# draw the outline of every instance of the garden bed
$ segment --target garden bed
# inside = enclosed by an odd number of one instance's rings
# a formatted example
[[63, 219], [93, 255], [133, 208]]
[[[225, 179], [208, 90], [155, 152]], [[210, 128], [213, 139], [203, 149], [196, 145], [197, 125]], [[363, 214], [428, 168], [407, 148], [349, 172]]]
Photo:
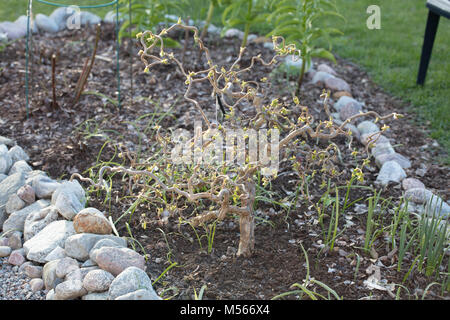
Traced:
[[[126, 158], [118, 158], [115, 143], [121, 143], [129, 150], [151, 156], [157, 146], [150, 127], [158, 122], [166, 129], [184, 128], [192, 131], [196, 110], [181, 97], [185, 91], [184, 79], [172, 66], [156, 67], [148, 74], [143, 73], [144, 66], [137, 55], [140, 48], [134, 42], [131, 49], [126, 39], [121, 48], [121, 70], [122, 110], [104, 98], [118, 99], [115, 69], [114, 30], [112, 25], [104, 25], [95, 63], [85, 91], [98, 93], [82, 96], [78, 104], [71, 106], [75, 86], [84, 63], [80, 57], [91, 53], [95, 36], [94, 29], [85, 28], [81, 31], [65, 31], [53, 36], [33, 36], [34, 58], [33, 62], [30, 118], [28, 120], [24, 101], [25, 39], [15, 42], [0, 53], [0, 135], [12, 138], [28, 152], [34, 169], [46, 171], [53, 178], [69, 178], [72, 173], [79, 172], [87, 177], [89, 169], [105, 160], [130, 165]], [[203, 236], [201, 248], [190, 225], [178, 225], [176, 217], [165, 224], [142, 227], [141, 214], [156, 216], [156, 209], [140, 205], [133, 214], [122, 219], [116, 226], [121, 236], [130, 236], [124, 224], [129, 223], [132, 235], [142, 246], [135, 246], [138, 252], [149, 255], [147, 271], [154, 281], [174, 262], [178, 263], [155, 284], [155, 289], [163, 298], [190, 299], [206, 284], [204, 299], [270, 299], [289, 290], [293, 283], [302, 283], [308, 273], [300, 243], [308, 252], [310, 276], [326, 284], [345, 299], [394, 299], [387, 291], [368, 288], [363, 282], [371, 276], [370, 265], [380, 266], [381, 278], [389, 284], [403, 284], [409, 291], [402, 290], [400, 296], [405, 299], [420, 297], [433, 279], [414, 270], [404, 283], [404, 278], [415, 257], [406, 255], [401, 272], [397, 272], [395, 253], [382, 235], [375, 243], [375, 252], [370, 255], [362, 251], [367, 213], [354, 206], [349, 207], [339, 226], [342, 230], [347, 220], [355, 223], [338, 237], [333, 251], [321, 250], [322, 230], [317, 221], [317, 214], [311, 204], [318, 201], [325, 191], [319, 188], [320, 180], [313, 180], [309, 190], [312, 202], [301, 199], [289, 212], [273, 202], [259, 201], [256, 210], [258, 218], [255, 233], [255, 254], [249, 258], [236, 257], [239, 229], [238, 221], [226, 221], [217, 225], [211, 254], [206, 253], [207, 241]], [[448, 200], [450, 193], [447, 187], [450, 170], [434, 161], [443, 151], [434, 141], [426, 136], [425, 129], [413, 125], [403, 103], [389, 96], [371, 82], [366, 73], [355, 65], [338, 58], [338, 64], [333, 67], [339, 76], [350, 84], [354, 99], [365, 102], [365, 108], [383, 114], [394, 112], [404, 114], [405, 118], [385, 122], [392, 128], [384, 134], [395, 143], [395, 150], [409, 159], [413, 165], [407, 171], [409, 177], [417, 177], [433, 192]], [[128, 182], [115, 175], [111, 202], [103, 203], [105, 193], [90, 193], [89, 205], [103, 211], [116, 221], [135, 200], [128, 197]], [[291, 198], [297, 187], [298, 178], [292, 168], [282, 163], [279, 176], [271, 183], [270, 195], [274, 201]], [[239, 41], [211, 36], [205, 41], [216, 63], [229, 65], [239, 53]], [[273, 85], [266, 88], [267, 96], [287, 101], [292, 99], [288, 86], [294, 87], [294, 78], [288, 84], [280, 73], [276, 82], [270, 75], [271, 69], [257, 65], [250, 75], [254, 79], [269, 78]], [[301, 104], [308, 106], [313, 114], [318, 114], [322, 107], [319, 97], [324, 87], [307, 82], [302, 86]], [[345, 148], [345, 138], [334, 140], [341, 149], [343, 162], [338, 168], [344, 173], [336, 181], [337, 186], [345, 186], [355, 164], [351, 151]], [[210, 97], [210, 88], [203, 84], [196, 88], [196, 98], [204, 107], [209, 117], [214, 117], [215, 100]], [[266, 60], [274, 54], [261, 43], [249, 43], [241, 66], [249, 65], [250, 57], [261, 53]], [[59, 110], [51, 110], [51, 56], [57, 47], [56, 91]], [[392, 197], [395, 204], [402, 195], [402, 186], [392, 184], [382, 191], [382, 197]], [[189, 45], [186, 54], [186, 70], [195, 69], [198, 65], [197, 51]], [[352, 189], [350, 200], [363, 199], [359, 203], [367, 205], [366, 199], [374, 193], [364, 189]], [[373, 161], [365, 176], [364, 186], [373, 186], [379, 171]], [[427, 292], [426, 299], [448, 298], [448, 291], [443, 296], [439, 286], [434, 286]], [[130, 49], [133, 54], [133, 103], [131, 103]], [[382, 223], [389, 226], [392, 216], [385, 213]], [[201, 236], [206, 232], [200, 227], [197, 231]], [[447, 266], [448, 255], [441, 264]], [[354, 140], [360, 150], [364, 146]], [[173, 50], [179, 55], [183, 48]], [[324, 290], [318, 289], [319, 293], [326, 295]], [[314, 60], [318, 65], [324, 61]]]

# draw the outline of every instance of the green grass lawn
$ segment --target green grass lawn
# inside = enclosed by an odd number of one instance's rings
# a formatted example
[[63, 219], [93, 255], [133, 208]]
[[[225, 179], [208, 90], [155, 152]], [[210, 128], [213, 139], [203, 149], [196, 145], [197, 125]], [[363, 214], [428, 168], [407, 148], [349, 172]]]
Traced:
[[[450, 20], [441, 17], [439, 26], [427, 75], [425, 87], [417, 86], [416, 81], [428, 11], [425, 6], [426, 0], [336, 0], [339, 11], [348, 21], [328, 20], [328, 24], [333, 24], [344, 32], [344, 36], [334, 38], [333, 43], [333, 51], [342, 57], [350, 60], [362, 66], [371, 76], [373, 80], [388, 92], [408, 103], [417, 115], [417, 122], [429, 128], [431, 136], [437, 139], [449, 154], [450, 152]], [[368, 5], [378, 5], [381, 10], [381, 30], [369, 30], [366, 25], [366, 21], [369, 16], [366, 12]], [[449, 156], [443, 161], [450, 163]]]
[[[333, 51], [342, 57], [350, 60], [362, 66], [371, 76], [373, 80], [388, 92], [404, 101], [410, 105], [410, 110], [415, 112], [418, 124], [427, 128], [431, 136], [437, 139], [442, 146], [450, 153], [450, 47], [450, 21], [445, 18], [441, 19], [427, 76], [425, 87], [415, 86], [428, 10], [425, 6], [426, 0], [336, 0], [339, 11], [347, 20], [327, 19], [326, 23], [344, 31], [344, 36], [333, 37]], [[0, 13], [0, 21], [9, 20], [14, 20], [19, 16], [26, 13], [27, 0], [1, 0]], [[366, 25], [366, 21], [369, 16], [366, 12], [368, 5], [378, 5], [381, 9], [381, 30], [369, 30]], [[106, 3], [110, 0], [52, 0], [56, 2], [70, 4], [76, 3], [80, 5]], [[33, 11], [48, 14], [56, 8], [34, 1]], [[109, 7], [92, 10], [91, 11], [103, 17], [106, 12], [115, 8]], [[219, 15], [224, 9], [218, 9], [214, 18], [214, 23], [218, 23], [220, 19]], [[450, 156], [443, 161], [450, 164]]]

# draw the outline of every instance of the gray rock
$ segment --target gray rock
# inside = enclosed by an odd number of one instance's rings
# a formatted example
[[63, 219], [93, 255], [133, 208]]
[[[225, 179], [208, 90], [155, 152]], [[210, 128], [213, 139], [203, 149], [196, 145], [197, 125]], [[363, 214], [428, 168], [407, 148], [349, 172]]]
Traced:
[[5, 208], [5, 210], [8, 215], [16, 211], [20, 210], [24, 208], [26, 204], [23, 200], [18, 197], [16, 193], [15, 193], [11, 195], [6, 203]]
[[8, 177], [6, 174], [0, 174], [0, 182], [1, 182]]
[[90, 293], [82, 297], [82, 300], [108, 300], [108, 291], [104, 291], [106, 292], [94, 293]]
[[7, 153], [0, 153], [0, 172], [1, 174], [5, 174], [8, 173], [13, 163], [13, 162], [9, 154]]
[[154, 290], [150, 291], [151, 290], [141, 289], [138, 290], [118, 297], [114, 299], [117, 300], [162, 300], [156, 293]]
[[46, 207], [46, 208], [30, 213], [25, 220], [24, 227], [24, 240], [27, 241], [33, 237], [48, 225], [52, 222], [56, 221], [58, 219], [59, 215], [55, 208], [51, 206]]
[[6, 22], [0, 22], [0, 32], [4, 33], [6, 34], [8, 39], [13, 40], [18, 39], [24, 37], [27, 33], [27, 28], [22, 28], [24, 27], [19, 24], [18, 24], [8, 21], [4, 21]]
[[408, 190], [414, 188], [420, 188], [425, 189], [425, 185], [419, 180], [414, 178], [407, 178], [402, 181], [402, 186], [404, 190]]
[[335, 70], [326, 64], [322, 63], [319, 66], [318, 64], [317, 70], [319, 71], [326, 72], [332, 75], [337, 76], [337, 74]]
[[94, 270], [98, 270], [100, 269], [96, 266], [93, 267], [79, 268], [68, 273], [65, 278], [65, 281], [70, 280], [78, 280], [82, 282], [87, 274], [92, 271]]
[[18, 231], [15, 231], [8, 235], [8, 246], [12, 248], [14, 250], [22, 248], [22, 232]]
[[72, 220], [75, 215], [84, 208], [86, 201], [85, 193], [84, 190], [78, 182], [79, 181], [71, 181], [73, 182], [65, 181], [53, 192], [51, 202], [59, 213], [68, 220]]
[[16, 162], [22, 160], [27, 161], [30, 159], [28, 155], [21, 147], [16, 145], [10, 149], [9, 149], [8, 153], [13, 161], [14, 162]]
[[126, 240], [112, 235], [101, 235], [86, 233], [81, 234], [76, 234], [69, 237], [67, 239], [65, 242], [65, 251], [68, 256], [76, 259], [80, 261], [85, 261], [90, 258], [89, 254], [91, 250], [97, 242], [103, 239], [109, 239], [115, 242], [119, 245], [126, 245]]
[[67, 21], [69, 17], [71, 17], [76, 14], [76, 12], [73, 8], [67, 7], [62, 7], [55, 9], [50, 16], [51, 19], [55, 22], [58, 27], [58, 31], [64, 30], [67, 26]]
[[10, 255], [12, 251], [12, 249], [8, 246], [0, 246], [0, 258], [2, 257], [6, 257]]
[[[26, 30], [27, 30], [28, 26], [28, 17], [25, 15], [23, 15], [16, 19], [14, 23]], [[38, 31], [37, 27], [35, 23], [31, 17], [30, 22], [30, 29], [32, 32], [33, 33], [37, 33]]]
[[339, 112], [340, 112], [341, 108], [348, 104], [348, 103], [352, 103], [361, 107], [362, 108], [363, 106], [364, 105], [353, 98], [346, 96], [341, 96], [338, 100], [333, 106], [336, 111]]
[[100, 268], [109, 272], [116, 276], [120, 273], [127, 268], [132, 266], [145, 270], [145, 260], [143, 256], [132, 250], [127, 248], [103, 247], [103, 248], [98, 249], [95, 256], [96, 262]]
[[231, 28], [225, 31], [224, 35], [226, 38], [231, 38], [236, 37], [240, 39], [243, 39], [244, 35], [244, 32], [235, 28]]
[[101, 18], [98, 16], [90, 12], [86, 11], [82, 11], [81, 14], [80, 18], [81, 22], [81, 25], [95, 25], [101, 23]]
[[54, 192], [61, 184], [44, 175], [43, 175], [38, 174], [33, 177], [29, 181], [31, 185], [34, 189], [37, 197], [40, 198], [51, 198]]
[[406, 178], [406, 174], [402, 167], [396, 162], [394, 161], [388, 161], [384, 163], [384, 164], [381, 168], [379, 173], [375, 182], [380, 184], [382, 185], [386, 185], [390, 182], [394, 182], [397, 183], [401, 182], [402, 179]]
[[81, 266], [82, 267], [90, 267], [97, 266], [97, 264], [93, 261], [90, 259], [86, 260]]
[[382, 154], [378, 155], [375, 159], [376, 164], [380, 167], [386, 162], [389, 161], [396, 161], [402, 168], [406, 169], [411, 167], [411, 162], [405, 157], [404, 156], [397, 153], [393, 153], [389, 154]]
[[39, 30], [50, 33], [55, 33], [59, 31], [59, 27], [55, 20], [54, 20], [47, 16], [43, 14], [37, 14], [36, 17], [35, 21], [37, 26]]
[[62, 282], [62, 279], [58, 278], [56, 275], [56, 267], [58, 263], [59, 260], [55, 260], [48, 262], [44, 265], [43, 270], [43, 277], [45, 288], [48, 290], [54, 289], [58, 284]]
[[376, 158], [383, 154], [393, 154], [396, 152], [390, 143], [390, 142], [386, 143], [376, 143], [372, 150], [371, 149], [371, 154], [372, 154], [374, 158]]
[[11, 195], [16, 193], [19, 188], [25, 184], [25, 173], [16, 173], [7, 177], [7, 178], [0, 182], [0, 228], [1, 228], [6, 218], [5, 215], [5, 207], [6, 203]]
[[316, 72], [312, 80], [312, 83], [315, 84], [320, 83], [325, 83], [326, 80], [332, 78], [334, 78], [334, 76], [326, 72], [323, 72], [319, 71], [317, 72]]
[[25, 242], [23, 246], [27, 255], [27, 259], [42, 263], [46, 263], [45, 257], [58, 246], [63, 247], [66, 239], [75, 233], [72, 221], [67, 221], [59, 220], [51, 223], [43, 229], [36, 235], [32, 238]]
[[0, 136], [0, 145], [13, 146], [16, 144], [15, 141], [9, 138], [3, 137], [5, 136]]
[[423, 204], [429, 201], [434, 195], [431, 191], [424, 188], [411, 188], [405, 191], [404, 198], [416, 203]]
[[43, 267], [39, 266], [31, 265], [33, 264], [29, 264], [24, 267], [24, 273], [30, 278], [41, 278], [43, 273]]
[[339, 114], [340, 114], [340, 118], [343, 122], [344, 121], [352, 117], [353, 116], [358, 115], [362, 110], [362, 109], [361, 105], [358, 104], [353, 102], [349, 102], [341, 108]]
[[89, 253], [90, 260], [94, 262], [95, 263], [97, 250], [103, 247], [115, 247], [119, 248], [123, 247], [127, 247], [126, 239], [122, 238], [119, 238], [122, 240], [117, 240], [115, 241], [111, 239], [105, 238], [107, 239], [102, 239], [97, 242], [96, 243], [92, 248]]
[[357, 127], [360, 132], [361, 136], [368, 134], [379, 132], [380, 130], [376, 124], [371, 121], [365, 120], [367, 121], [363, 121], [357, 125]]
[[50, 261], [58, 260], [62, 259], [66, 257], [65, 250], [59, 246], [58, 246], [50, 252], [45, 258], [45, 261], [51, 262]]
[[55, 297], [53, 297], [57, 300], [68, 300], [75, 299], [84, 295], [88, 293], [86, 290], [83, 286], [81, 281], [77, 280], [70, 280], [62, 282], [55, 287]]
[[114, 279], [113, 275], [107, 271], [98, 269], [91, 271], [84, 277], [83, 281], [83, 285], [85, 289], [89, 292], [101, 292], [109, 290], [110, 285]]
[[128, 267], [115, 278], [111, 284], [108, 292], [109, 296], [109, 300], [113, 300], [117, 298], [126, 294], [134, 292], [141, 289], [145, 289], [151, 292], [154, 292], [151, 281], [147, 274], [142, 270], [136, 267]]
[[27, 173], [33, 171], [33, 170], [28, 164], [25, 160], [19, 160], [13, 164], [9, 170], [9, 175], [19, 172], [22, 172]]
[[45, 200], [40, 200], [18, 211], [13, 212], [9, 217], [3, 224], [3, 231], [6, 232], [11, 230], [24, 232], [24, 226], [27, 216], [37, 211], [38, 212], [49, 205], [49, 201]]
[[32, 291], [32, 292], [36, 292], [42, 290], [44, 287], [44, 281], [42, 279], [38, 278], [35, 278], [30, 281], [30, 287]]
[[75, 270], [79, 269], [79, 264], [75, 259], [68, 257], [58, 260], [58, 265], [57, 263], [55, 272], [57, 277], [59, 278], [63, 278], [69, 273]]
[[335, 91], [346, 91], [350, 93], [351, 91], [351, 89], [348, 83], [342, 79], [334, 77], [330, 77], [330, 78], [325, 79], [325, 86], [329, 89]]
[[54, 289], [52, 289], [49, 291], [48, 292], [46, 296], [46, 300], [55, 300], [54, 295], [55, 297], [55, 294]]
[[360, 140], [364, 145], [368, 145], [366, 144], [370, 143], [369, 147], [371, 148], [377, 144], [390, 143], [389, 139], [380, 133], [367, 133], [369, 134], [360, 135]]

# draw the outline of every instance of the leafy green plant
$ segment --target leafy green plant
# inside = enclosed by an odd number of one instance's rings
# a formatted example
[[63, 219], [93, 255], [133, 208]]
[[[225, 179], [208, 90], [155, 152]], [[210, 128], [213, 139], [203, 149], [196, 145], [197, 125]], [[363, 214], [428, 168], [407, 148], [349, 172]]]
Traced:
[[[302, 65], [297, 84], [296, 94], [299, 94], [303, 79], [306, 65], [311, 65], [311, 61], [312, 57], [318, 57], [327, 59], [337, 63], [334, 55], [330, 52], [331, 48], [331, 35], [343, 33], [339, 30], [331, 27], [325, 28], [320, 28], [316, 26], [317, 20], [331, 15], [343, 18], [337, 11], [334, 1], [328, 0], [271, 0], [270, 3], [271, 14], [268, 15], [267, 20], [273, 25], [273, 29], [267, 36], [283, 36], [288, 44], [294, 43], [299, 50], [298, 56], [302, 59]], [[328, 50], [320, 47], [316, 47], [317, 40], [322, 38], [328, 41]]]
[[267, 0], [235, 0], [231, 1], [228, 1], [225, 3], [226, 7], [222, 15], [222, 22], [224, 26], [222, 33], [223, 34], [229, 29], [235, 27], [243, 25], [244, 27], [244, 35], [242, 40], [241, 47], [245, 47], [247, 44], [247, 40], [250, 30], [251, 26], [258, 23], [262, 23], [266, 21], [268, 6]]

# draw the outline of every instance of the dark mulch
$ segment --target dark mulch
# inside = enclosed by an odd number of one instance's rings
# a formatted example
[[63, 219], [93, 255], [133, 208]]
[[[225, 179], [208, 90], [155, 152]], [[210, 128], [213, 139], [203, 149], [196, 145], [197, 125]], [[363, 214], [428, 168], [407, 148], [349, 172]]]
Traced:
[[[72, 32], [66, 31], [54, 36], [33, 36], [32, 78], [30, 119], [25, 111], [25, 40], [17, 41], [0, 53], [0, 134], [14, 139], [29, 153], [33, 167], [47, 172], [54, 178], [69, 178], [72, 173], [81, 172], [88, 176], [88, 169], [98, 164], [97, 160], [128, 164], [125, 159], [119, 157], [112, 141], [124, 143], [128, 150], [150, 156], [154, 140], [150, 126], [144, 135], [140, 134], [150, 123], [149, 118], [158, 119], [165, 114], [160, 123], [165, 129], [180, 127], [190, 128], [198, 113], [181, 97], [185, 89], [184, 80], [171, 66], [155, 68], [150, 75], [142, 73], [144, 67], [137, 57], [138, 46], [125, 40], [121, 48], [121, 73], [122, 111], [105, 98], [117, 99], [115, 67], [114, 33], [112, 26], [104, 25], [98, 53], [86, 90], [104, 95], [83, 95], [77, 105], [72, 105], [74, 89], [85, 60], [92, 53], [94, 30], [88, 29]], [[156, 214], [145, 207], [139, 207], [134, 214], [121, 220], [117, 227], [121, 235], [128, 236], [124, 223], [129, 222], [133, 234], [150, 256], [147, 272], [154, 280], [173, 262], [179, 263], [154, 285], [166, 298], [174, 294], [176, 299], [190, 299], [203, 285], [207, 286], [204, 299], [269, 299], [288, 290], [296, 282], [301, 283], [306, 276], [305, 260], [299, 243], [308, 250], [311, 276], [325, 283], [346, 299], [358, 299], [370, 296], [375, 299], [393, 299], [386, 291], [368, 290], [362, 282], [369, 277], [365, 270], [376, 261], [359, 249], [364, 244], [365, 215], [356, 215], [350, 207], [347, 213], [355, 224], [339, 236], [334, 252], [320, 253], [321, 229], [316, 220], [317, 216], [306, 201], [300, 200], [298, 206], [288, 213], [280, 207], [260, 202], [257, 208], [257, 214], [272, 223], [259, 223], [256, 229], [256, 251], [253, 257], [246, 259], [234, 257], [239, 237], [238, 221], [228, 221], [218, 224], [212, 254], [201, 251], [193, 231], [187, 226], [180, 226], [174, 221], [162, 226], [148, 226], [146, 230], [142, 229], [139, 218], [142, 213]], [[426, 127], [415, 124], [413, 115], [409, 113], [405, 104], [385, 93], [371, 81], [366, 73], [354, 64], [338, 58], [338, 65], [333, 66], [339, 75], [350, 84], [355, 98], [365, 102], [367, 109], [383, 113], [398, 112], [404, 114], [406, 118], [388, 123], [392, 128], [386, 134], [395, 144], [396, 151], [408, 157], [413, 163], [412, 168], [407, 170], [408, 176], [417, 177], [431, 190], [446, 199], [450, 196], [448, 185], [450, 170], [436, 161], [445, 152], [426, 135]], [[102, 209], [116, 219], [131, 205], [133, 199], [126, 199], [128, 182], [116, 178], [111, 202], [103, 203], [104, 193], [90, 195], [89, 205]], [[239, 51], [239, 40], [208, 38], [207, 44], [217, 62], [229, 64]], [[289, 167], [283, 166], [281, 171], [287, 173], [273, 181], [272, 190], [278, 199], [286, 198], [288, 192], [294, 192], [298, 180]], [[406, 257], [402, 272], [396, 272], [395, 254], [393, 259], [382, 259], [381, 275], [389, 283], [400, 284], [412, 261], [412, 256]], [[321, 108], [319, 97], [322, 87], [304, 83], [301, 102], [315, 112]], [[419, 294], [434, 280], [414, 271], [404, 284], [413, 293]], [[196, 88], [197, 97], [212, 118], [214, 101], [207, 86], [203, 85]], [[61, 109], [51, 109], [51, 56], [57, 54], [56, 79], [57, 101]], [[291, 100], [285, 81], [280, 78], [278, 83], [265, 90], [268, 96]], [[344, 164], [340, 168], [345, 174], [336, 182], [342, 186], [348, 177], [352, 166], [350, 151], [343, 149]], [[242, 65], [248, 64], [250, 55], [261, 53], [267, 59], [271, 53], [260, 44], [250, 44]], [[199, 68], [195, 48], [188, 47], [186, 62], [187, 70]], [[375, 244], [378, 257], [386, 256], [391, 248], [381, 236]], [[269, 75], [270, 69], [259, 66], [249, 75], [258, 80]], [[401, 187], [392, 185], [381, 194], [396, 199], [401, 195]], [[324, 192], [319, 189], [319, 180], [311, 184], [311, 194], [316, 202]], [[367, 172], [365, 185], [372, 185], [378, 171], [372, 163], [372, 168]], [[440, 287], [432, 287], [427, 298], [442, 299]], [[351, 193], [351, 199], [370, 196], [367, 191], [356, 189]], [[133, 91], [131, 87], [130, 65], [130, 49], [133, 63]], [[354, 252], [363, 258], [356, 274], [356, 260]], [[344, 147], [345, 140], [337, 139], [338, 146]], [[402, 291], [401, 298], [412, 298]], [[206, 248], [206, 241], [203, 237], [202, 247]], [[201, 235], [205, 232], [199, 227], [198, 231]]]

